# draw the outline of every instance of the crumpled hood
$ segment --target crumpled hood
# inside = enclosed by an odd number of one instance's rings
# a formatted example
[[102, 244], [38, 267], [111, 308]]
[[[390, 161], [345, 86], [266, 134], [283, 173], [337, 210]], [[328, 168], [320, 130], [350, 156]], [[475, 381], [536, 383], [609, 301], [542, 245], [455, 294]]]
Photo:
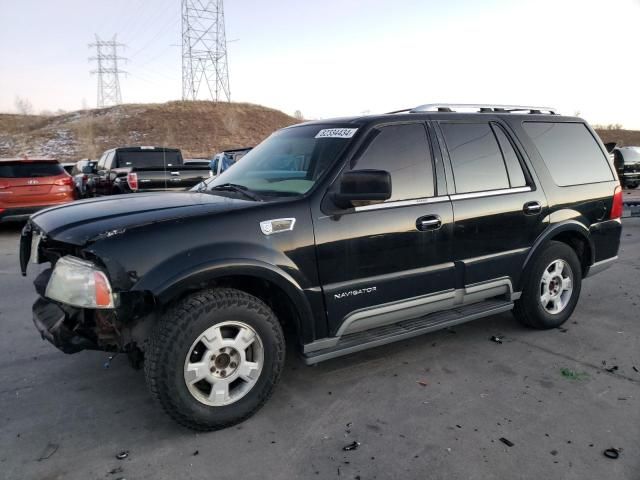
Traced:
[[94, 240], [117, 234], [129, 229], [157, 222], [168, 221], [255, 206], [255, 202], [203, 193], [184, 191], [186, 192], [174, 192], [140, 193], [84, 200], [62, 206], [47, 209], [33, 215], [30, 220], [48, 237], [56, 241], [82, 246]]

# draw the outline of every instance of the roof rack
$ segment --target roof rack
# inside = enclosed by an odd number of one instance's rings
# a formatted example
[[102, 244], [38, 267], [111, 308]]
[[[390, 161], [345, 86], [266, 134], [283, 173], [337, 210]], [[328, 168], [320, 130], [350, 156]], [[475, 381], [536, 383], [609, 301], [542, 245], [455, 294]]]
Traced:
[[389, 113], [398, 113], [407, 112], [411, 113], [432, 112], [453, 112], [461, 110], [474, 110], [480, 113], [509, 113], [526, 112], [532, 114], [538, 114], [545, 113], [553, 115], [557, 115], [557, 109], [550, 107], [532, 106], [510, 105], [484, 104], [423, 104], [412, 109], [402, 110]]

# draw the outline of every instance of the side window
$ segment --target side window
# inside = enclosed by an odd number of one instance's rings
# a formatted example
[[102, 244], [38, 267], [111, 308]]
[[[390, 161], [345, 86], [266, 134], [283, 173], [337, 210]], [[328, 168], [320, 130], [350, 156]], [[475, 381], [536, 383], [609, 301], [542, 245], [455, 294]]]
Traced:
[[492, 127], [498, 140], [507, 170], [511, 188], [526, 186], [526, 181], [519, 158], [510, 140], [500, 126], [493, 124]]
[[392, 188], [392, 195], [389, 201], [397, 201], [434, 196], [434, 180], [432, 160], [425, 127], [421, 124], [405, 124], [388, 126], [380, 128], [379, 132], [356, 162], [352, 170], [374, 169], [387, 171], [391, 174]]
[[609, 161], [600, 148], [595, 139], [583, 123], [549, 122], [523, 122], [523, 128], [536, 146], [555, 183], [560, 186], [566, 186], [607, 181], [613, 180], [613, 175], [609, 166]]
[[466, 193], [510, 188], [509, 179], [498, 143], [488, 123], [474, 124], [448, 123], [441, 123], [440, 126], [443, 133], [451, 161], [457, 193]]

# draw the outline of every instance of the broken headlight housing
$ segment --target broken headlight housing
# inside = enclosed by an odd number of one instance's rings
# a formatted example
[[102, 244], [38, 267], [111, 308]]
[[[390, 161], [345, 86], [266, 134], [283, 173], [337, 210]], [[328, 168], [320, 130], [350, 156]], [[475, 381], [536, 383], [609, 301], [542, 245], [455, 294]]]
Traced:
[[59, 259], [56, 263], [45, 292], [46, 297], [56, 301], [77, 307], [99, 309], [107, 309], [114, 308], [116, 296], [112, 291], [110, 283], [106, 275], [92, 263], [72, 256], [68, 255]]

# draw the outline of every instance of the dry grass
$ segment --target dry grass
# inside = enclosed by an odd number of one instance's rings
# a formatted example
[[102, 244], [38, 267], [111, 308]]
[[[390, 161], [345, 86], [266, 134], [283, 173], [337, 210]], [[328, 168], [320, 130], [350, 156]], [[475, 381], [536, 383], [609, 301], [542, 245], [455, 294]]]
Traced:
[[640, 146], [640, 131], [617, 129], [610, 129], [596, 129], [596, 131], [604, 143], [611, 142], [616, 142], [618, 146]]
[[0, 157], [25, 154], [48, 154], [63, 160], [69, 160], [87, 157], [95, 158], [108, 148], [127, 145], [161, 145], [181, 148], [185, 157], [208, 157], [221, 150], [255, 145], [275, 130], [299, 121], [279, 111], [256, 105], [241, 103], [185, 102], [177, 101], [163, 104], [132, 104], [100, 109], [78, 111], [55, 116], [31, 116], [0, 114]]
[[[28, 154], [35, 155], [50, 155], [63, 160], [73, 160], [81, 158], [97, 158], [105, 149], [127, 145], [161, 145], [181, 148], [185, 157], [208, 157], [221, 150], [255, 145], [275, 130], [300, 121], [279, 111], [256, 105], [243, 103], [216, 103], [204, 101], [191, 102], [176, 101], [163, 104], [131, 104], [101, 109], [85, 110], [52, 116], [0, 114], [0, 157]], [[640, 145], [640, 131], [620, 130], [612, 126], [596, 129], [604, 142], [614, 141], [621, 145]]]

